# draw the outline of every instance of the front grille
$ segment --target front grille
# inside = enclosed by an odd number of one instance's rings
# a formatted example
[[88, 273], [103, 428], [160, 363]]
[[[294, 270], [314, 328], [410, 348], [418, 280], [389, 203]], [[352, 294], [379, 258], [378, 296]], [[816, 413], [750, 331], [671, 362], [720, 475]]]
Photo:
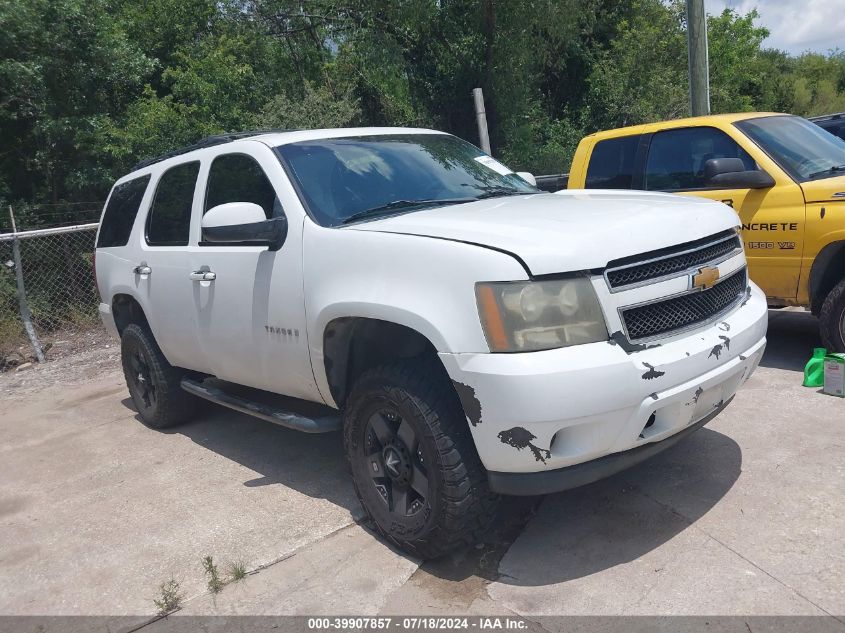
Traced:
[[747, 286], [745, 267], [725, 278], [710, 289], [686, 294], [644, 305], [621, 310], [621, 315], [629, 340], [638, 340], [666, 334], [691, 327], [709, 321], [733, 306], [745, 295]]
[[727, 231], [708, 238], [667, 249], [612, 262], [608, 265], [606, 276], [609, 287], [614, 290], [668, 276], [695, 268], [707, 264], [711, 264], [726, 259], [730, 254], [741, 251], [740, 237], [734, 231]]

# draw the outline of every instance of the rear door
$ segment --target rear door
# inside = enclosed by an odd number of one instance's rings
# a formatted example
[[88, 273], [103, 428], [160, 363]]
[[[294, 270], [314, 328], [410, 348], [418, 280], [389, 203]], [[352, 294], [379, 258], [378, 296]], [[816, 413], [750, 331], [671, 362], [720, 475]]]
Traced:
[[196, 186], [201, 162], [195, 160], [166, 168], [155, 183], [155, 192], [146, 218], [138, 260], [134, 263], [134, 281], [154, 336], [168, 361], [175, 366], [207, 372], [208, 365], [197, 335], [196, 322], [192, 308], [192, 283], [188, 275], [190, 264], [189, 241], [192, 213], [196, 200]]
[[741, 218], [743, 235], [751, 278], [762, 287], [768, 297], [775, 299], [795, 300], [800, 275], [805, 226], [805, 208], [803, 195], [799, 186], [777, 169], [768, 172], [776, 181], [775, 186], [767, 189], [714, 189], [705, 183], [704, 166], [708, 159], [729, 157], [741, 159], [747, 170], [761, 169], [751, 152], [759, 151], [750, 144], [746, 147], [720, 129], [708, 125], [658, 131], [651, 136], [642, 176], [642, 189], [699, 196], [722, 202], [734, 208]]

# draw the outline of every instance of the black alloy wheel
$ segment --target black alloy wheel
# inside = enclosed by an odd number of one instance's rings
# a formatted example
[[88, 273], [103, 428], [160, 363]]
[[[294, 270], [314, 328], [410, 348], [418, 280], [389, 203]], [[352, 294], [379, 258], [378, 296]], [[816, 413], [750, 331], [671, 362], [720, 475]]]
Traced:
[[386, 406], [374, 412], [369, 418], [366, 428], [366, 447], [371, 469], [372, 481], [378, 493], [391, 512], [404, 518], [419, 513], [426, 505], [429, 493], [429, 484], [423, 454], [418, 437], [410, 423], [393, 407]]

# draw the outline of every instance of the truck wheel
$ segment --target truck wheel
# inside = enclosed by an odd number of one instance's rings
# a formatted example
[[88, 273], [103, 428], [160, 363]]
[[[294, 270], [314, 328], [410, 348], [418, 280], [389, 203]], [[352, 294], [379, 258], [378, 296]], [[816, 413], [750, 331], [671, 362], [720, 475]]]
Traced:
[[819, 314], [820, 332], [823, 344], [829, 350], [839, 352], [845, 352], [845, 280], [841, 280], [826, 296]]
[[137, 324], [130, 324], [123, 331], [121, 338], [121, 356], [123, 371], [131, 397], [144, 423], [151, 428], [161, 429], [173, 426], [186, 420], [191, 412], [193, 400], [189, 394], [182, 390], [180, 384], [183, 372], [167, 362], [150, 332]]
[[379, 533], [401, 548], [423, 559], [437, 557], [460, 546], [477, 542], [495, 516], [499, 497], [489, 491], [485, 471], [476, 452], [464, 414], [453, 388], [434, 361], [412, 360], [392, 363], [369, 370], [359, 378], [349, 396], [344, 425], [344, 443], [357, 496]]

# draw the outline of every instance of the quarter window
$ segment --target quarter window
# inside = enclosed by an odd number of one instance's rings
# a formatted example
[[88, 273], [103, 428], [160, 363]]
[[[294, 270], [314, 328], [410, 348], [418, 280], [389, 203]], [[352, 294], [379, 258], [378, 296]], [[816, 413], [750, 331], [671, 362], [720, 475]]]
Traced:
[[757, 166], [753, 158], [725, 133], [715, 128], [707, 127], [698, 127], [669, 130], [655, 133], [651, 140], [645, 172], [645, 189], [656, 191], [669, 191], [703, 189], [708, 188], [704, 173], [705, 164], [709, 159], [724, 158], [738, 158], [742, 160], [746, 170], [756, 170]]
[[200, 166], [200, 162], [196, 161], [175, 166], [166, 171], [159, 180], [149, 216], [147, 228], [147, 241], [149, 245], [164, 246], [183, 246], [188, 245], [191, 213], [195, 187]]
[[587, 172], [585, 187], [590, 188], [619, 189], [630, 189], [632, 184], [634, 165], [639, 136], [627, 136], [597, 142], [593, 150]]
[[115, 186], [104, 211], [96, 248], [125, 246], [128, 242], [144, 193], [151, 177], [147, 175]]
[[217, 205], [234, 202], [250, 202], [261, 206], [267, 218], [278, 217], [282, 215], [281, 205], [273, 187], [262, 168], [252, 157], [244, 154], [229, 154], [215, 157], [210, 169], [204, 212]]

